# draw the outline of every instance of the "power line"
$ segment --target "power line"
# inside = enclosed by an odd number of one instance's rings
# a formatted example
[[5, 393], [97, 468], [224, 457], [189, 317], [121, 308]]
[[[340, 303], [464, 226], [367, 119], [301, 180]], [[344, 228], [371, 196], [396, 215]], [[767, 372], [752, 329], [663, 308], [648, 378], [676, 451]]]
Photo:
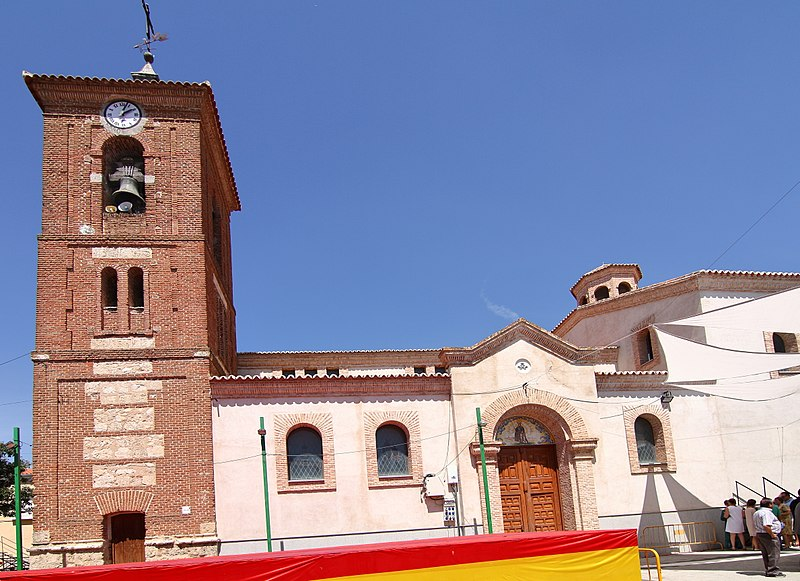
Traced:
[[0, 403], [0, 406], [4, 406], [20, 404], [25, 403], [30, 403], [34, 400], [31, 399], [27, 400], [22, 400], [11, 402]]
[[15, 361], [29, 355], [31, 353], [29, 352], [25, 352], [25, 353], [3, 362], [0, 362], [0, 366], [2, 366]]

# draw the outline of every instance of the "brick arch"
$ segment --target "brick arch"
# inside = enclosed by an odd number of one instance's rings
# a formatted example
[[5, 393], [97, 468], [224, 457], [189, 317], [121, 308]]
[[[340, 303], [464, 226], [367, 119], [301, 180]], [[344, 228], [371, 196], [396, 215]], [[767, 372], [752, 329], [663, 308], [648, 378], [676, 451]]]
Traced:
[[[363, 416], [364, 428], [366, 461], [368, 477], [368, 485], [371, 489], [378, 488], [419, 487], [423, 477], [421, 433], [419, 413], [411, 410], [384, 411], [366, 411]], [[409, 474], [407, 478], [400, 477], [382, 478], [378, 475], [377, 454], [375, 439], [377, 429], [386, 424], [398, 426], [406, 432], [408, 440]]]
[[155, 495], [152, 493], [139, 490], [127, 490], [125, 491], [115, 491], [97, 495], [94, 498], [96, 504], [101, 515], [107, 515], [122, 512], [137, 512], [146, 513]]
[[[623, 420], [625, 428], [631, 474], [638, 474], [658, 472], [676, 472], [676, 461], [671, 426], [670, 415], [667, 410], [656, 404], [650, 404], [631, 407], [623, 410]], [[650, 423], [654, 435], [657, 455], [657, 463], [643, 465], [639, 463], [635, 430], [635, 422], [640, 416]]]
[[[517, 391], [500, 396], [488, 406], [481, 417], [486, 423], [484, 434], [493, 439], [498, 424], [505, 418], [518, 415], [532, 418], [541, 423], [550, 433], [555, 443], [558, 468], [558, 482], [563, 526], [565, 530], [576, 530], [597, 529], [599, 525], [595, 489], [594, 466], [594, 453], [598, 439], [590, 436], [586, 424], [581, 413], [564, 398], [546, 391], [534, 389], [527, 392]], [[502, 529], [503, 520], [497, 459], [502, 447], [500, 442], [490, 442], [486, 450], [492, 517]], [[471, 451], [475, 468], [480, 471], [480, 455], [477, 444], [473, 444]], [[481, 514], [486, 518], [484, 505]]]
[[[296, 413], [294, 414], [279, 414], [274, 416], [274, 439], [277, 485], [278, 493], [318, 491], [331, 491], [336, 490], [335, 457], [334, 452], [333, 417], [330, 413]], [[287, 454], [287, 438], [290, 432], [295, 429], [304, 427], [313, 429], [318, 432], [322, 440], [323, 456], [323, 481], [315, 482], [290, 482], [289, 478]]]
[[537, 419], [551, 431], [551, 435], [558, 440], [561, 429], [567, 434], [567, 439], [585, 440], [590, 437], [583, 418], [576, 408], [565, 399], [553, 393], [536, 389], [529, 391], [527, 398], [521, 390], [509, 393], [497, 399], [488, 406], [481, 417], [487, 424], [486, 434], [494, 434], [499, 421], [514, 408], [524, 408], [514, 410], [524, 415], [531, 416]]

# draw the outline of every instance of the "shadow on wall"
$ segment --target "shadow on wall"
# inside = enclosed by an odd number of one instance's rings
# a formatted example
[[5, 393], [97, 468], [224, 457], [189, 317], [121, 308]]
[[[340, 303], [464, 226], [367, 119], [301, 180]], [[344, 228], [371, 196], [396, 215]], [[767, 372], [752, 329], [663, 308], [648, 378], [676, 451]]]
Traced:
[[643, 505], [641, 509], [641, 515], [638, 529], [640, 532], [647, 527], [664, 525], [663, 515], [662, 515], [657, 492], [654, 474], [648, 473], [646, 477], [645, 486], [645, 492], [643, 500]]
[[[644, 498], [639, 526], [640, 539], [648, 546], [667, 546], [671, 544], [668, 534], [664, 527], [665, 524], [659, 501], [655, 474], [647, 474]], [[670, 524], [695, 522], [708, 520], [709, 509], [715, 514], [715, 507], [707, 504], [694, 495], [675, 479], [672, 474], [660, 474], [666, 487], [672, 504], [675, 508], [677, 519], [670, 518]], [[657, 527], [644, 536], [642, 531], [648, 527]], [[718, 522], [711, 520], [715, 529], [719, 529]]]
[[706, 504], [688, 490], [676, 480], [672, 474], [663, 474], [663, 478], [669, 492], [670, 496], [677, 511], [681, 522], [689, 522], [697, 520], [697, 511], [719, 508]]

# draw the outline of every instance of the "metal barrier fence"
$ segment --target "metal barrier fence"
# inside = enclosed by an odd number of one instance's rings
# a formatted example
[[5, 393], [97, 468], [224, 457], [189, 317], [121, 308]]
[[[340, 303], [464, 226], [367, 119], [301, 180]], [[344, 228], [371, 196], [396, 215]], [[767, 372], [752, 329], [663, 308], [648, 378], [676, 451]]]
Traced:
[[678, 548], [686, 548], [691, 551], [692, 546], [709, 546], [718, 545], [721, 550], [724, 546], [717, 540], [715, 523], [708, 522], [693, 522], [650, 526], [643, 528], [640, 534], [640, 546], [653, 549]]
[[646, 548], [639, 548], [640, 555], [640, 559], [644, 559], [646, 563], [646, 567], [648, 575], [648, 579], [652, 581], [652, 576], [651, 572], [652, 568], [650, 564], [651, 553], [654, 558], [658, 581], [663, 581], [660, 559], [659, 554], [654, 549]]
[[[273, 551], [280, 551], [364, 544], [367, 543], [396, 542], [447, 537], [466, 536], [482, 534], [484, 532], [482, 523], [476, 523], [454, 527], [437, 527], [410, 529], [394, 529], [377, 531], [345, 533], [322, 535], [313, 535], [298, 537], [272, 537]], [[266, 548], [266, 538], [252, 538], [250, 539], [234, 539], [221, 541], [220, 550], [221, 555], [263, 552]]]

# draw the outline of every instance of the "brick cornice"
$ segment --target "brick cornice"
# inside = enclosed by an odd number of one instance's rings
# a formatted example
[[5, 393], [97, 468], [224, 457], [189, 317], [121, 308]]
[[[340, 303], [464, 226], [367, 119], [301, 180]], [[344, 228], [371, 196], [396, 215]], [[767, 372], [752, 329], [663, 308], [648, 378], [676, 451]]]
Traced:
[[116, 361], [133, 360], [154, 360], [203, 359], [208, 360], [208, 347], [200, 347], [195, 349], [124, 349], [102, 350], [98, 349], [88, 350], [38, 351], [31, 352], [31, 358], [34, 363], [77, 363], [112, 360]]
[[450, 376], [442, 375], [421, 376], [353, 377], [268, 378], [247, 377], [239, 378], [211, 378], [211, 397], [219, 399], [280, 398], [342, 396], [364, 397], [385, 396], [449, 396], [451, 388]]
[[420, 365], [433, 366], [439, 364], [439, 350], [379, 350], [369, 351], [358, 351], [283, 352], [242, 352], [238, 354], [239, 367], [244, 369], [295, 368], [320, 368], [366, 366], [410, 367]]
[[560, 336], [570, 331], [582, 320], [674, 297], [696, 291], [747, 292], [776, 292], [800, 286], [800, 273], [781, 273], [738, 271], [721, 271], [705, 270], [692, 273], [673, 279], [634, 290], [614, 298], [576, 307], [554, 328], [553, 333]]
[[450, 366], [467, 365], [472, 365], [483, 360], [500, 351], [509, 345], [521, 339], [539, 347], [561, 358], [574, 364], [591, 365], [601, 363], [617, 363], [617, 347], [591, 348], [578, 347], [524, 319], [520, 319], [507, 327], [471, 347], [461, 348], [446, 348], [441, 351], [441, 360]]
[[601, 396], [603, 391], [635, 391], [654, 388], [661, 389], [666, 387], [664, 384], [667, 378], [667, 371], [654, 371], [652, 372], [631, 372], [609, 373], [596, 373], [595, 378], [598, 394]]
[[53, 242], [66, 243], [70, 246], [81, 246], [92, 247], [111, 246], [123, 244], [132, 247], [172, 247], [179, 243], [205, 243], [206, 241], [203, 237], [191, 236], [180, 237], [172, 236], [150, 236], [144, 241], [140, 235], [93, 236], [82, 236], [69, 234], [59, 235], [48, 235], [41, 234], [36, 237], [40, 242]]

